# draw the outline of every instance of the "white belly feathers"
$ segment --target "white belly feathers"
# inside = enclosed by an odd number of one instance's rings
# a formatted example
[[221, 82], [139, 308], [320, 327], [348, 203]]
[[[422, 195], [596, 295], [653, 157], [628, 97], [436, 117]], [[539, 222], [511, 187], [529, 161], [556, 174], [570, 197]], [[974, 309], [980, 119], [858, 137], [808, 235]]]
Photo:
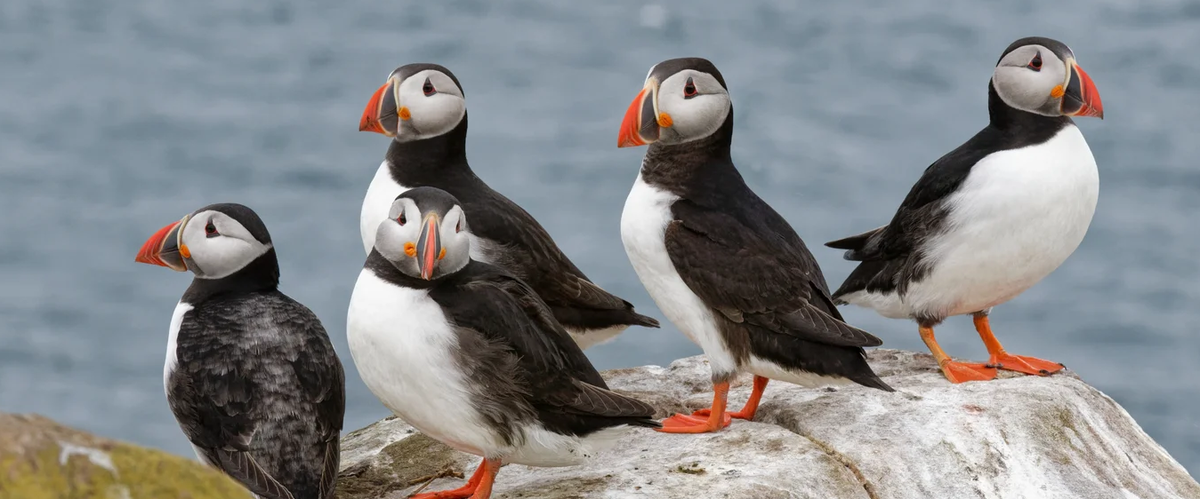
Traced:
[[1012, 299], [1050, 274], [1070, 256], [1083, 240], [1092, 219], [1098, 199], [1099, 180], [1096, 163], [1082, 135], [1075, 126], [1069, 125], [1047, 142], [1034, 146], [994, 153], [977, 163], [960, 188], [946, 200], [949, 211], [943, 233], [927, 242], [924, 247], [932, 270], [924, 279], [910, 286], [905, 295], [847, 296], [848, 301], [873, 308], [889, 316], [922, 314], [945, 316], [964, 314], [987, 309]]
[[424, 291], [392, 285], [364, 268], [353, 291], [348, 311], [347, 336], [352, 357], [363, 381], [382, 403], [404, 420], [424, 433], [462, 451], [479, 455], [503, 445], [473, 409], [470, 390], [454, 358], [452, 349], [457, 348], [456, 334], [447, 322], [441, 309]]
[[625, 203], [621, 221], [621, 235], [626, 252], [637, 275], [663, 314], [689, 338], [703, 349], [715, 373], [727, 373], [737, 370], [737, 362], [725, 346], [711, 311], [680, 277], [666, 250], [664, 239], [666, 226], [672, 218], [671, 205], [678, 197], [669, 192], [660, 190], [645, 183], [640, 173]]

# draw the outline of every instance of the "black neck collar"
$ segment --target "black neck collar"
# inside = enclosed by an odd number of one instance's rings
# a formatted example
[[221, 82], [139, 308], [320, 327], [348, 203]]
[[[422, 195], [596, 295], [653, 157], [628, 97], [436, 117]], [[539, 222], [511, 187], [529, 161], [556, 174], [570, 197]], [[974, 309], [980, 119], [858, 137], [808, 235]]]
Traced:
[[210, 279], [194, 278], [191, 284], [184, 294], [182, 301], [192, 304], [196, 304], [217, 296], [233, 293], [247, 293], [269, 291], [274, 291], [278, 289], [280, 275], [275, 248], [271, 247], [268, 251], [235, 273], [220, 279]]
[[713, 133], [706, 137], [680, 144], [666, 144], [654, 143], [649, 146], [642, 164], [641, 174], [643, 181], [649, 184], [665, 187], [680, 195], [685, 195], [694, 188], [704, 188], [706, 185], [693, 185], [698, 181], [704, 184], [704, 178], [722, 182], [729, 175], [739, 176], [733, 164], [730, 154], [733, 131], [733, 109], [731, 108], [725, 122]]
[[1046, 116], [1021, 110], [1008, 105], [998, 94], [992, 82], [989, 79], [988, 92], [989, 96], [988, 107], [991, 127], [1004, 132], [1037, 135], [1043, 135], [1049, 131], [1051, 136], [1067, 125], [1074, 122], [1067, 116]]
[[466, 158], [466, 139], [468, 124], [467, 116], [465, 112], [459, 124], [449, 132], [438, 136], [411, 142], [402, 142], [393, 140], [387, 152], [386, 157], [393, 180], [405, 186], [412, 187], [431, 184], [436, 180], [459, 174], [472, 174]]

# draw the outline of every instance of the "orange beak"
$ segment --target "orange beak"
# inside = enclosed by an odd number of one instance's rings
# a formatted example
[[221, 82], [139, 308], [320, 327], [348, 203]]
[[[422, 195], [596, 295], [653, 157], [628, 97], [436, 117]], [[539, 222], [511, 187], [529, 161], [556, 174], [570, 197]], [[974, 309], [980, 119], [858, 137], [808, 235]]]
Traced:
[[184, 258], [187, 248], [179, 243], [179, 232], [186, 222], [187, 216], [184, 219], [170, 224], [159, 230], [144, 243], [135, 258], [135, 262], [161, 266], [182, 272], [188, 270]]
[[418, 266], [423, 279], [430, 280], [442, 249], [439, 234], [439, 217], [435, 213], [431, 213], [425, 217], [425, 227], [416, 244], [416, 254]]
[[1070, 78], [1063, 96], [1061, 107], [1063, 114], [1072, 116], [1091, 117], [1103, 118], [1103, 105], [1096, 86], [1088, 74], [1079, 66], [1074, 61], [1070, 61]]
[[393, 90], [395, 81], [390, 79], [372, 95], [363, 112], [360, 122], [360, 131], [366, 131], [378, 133], [392, 137], [396, 136], [398, 123], [398, 108]]
[[660, 131], [655, 104], [657, 87], [656, 82], [648, 81], [644, 88], [635, 98], [630, 105], [623, 119], [619, 133], [618, 142], [619, 148], [640, 146], [659, 140]]

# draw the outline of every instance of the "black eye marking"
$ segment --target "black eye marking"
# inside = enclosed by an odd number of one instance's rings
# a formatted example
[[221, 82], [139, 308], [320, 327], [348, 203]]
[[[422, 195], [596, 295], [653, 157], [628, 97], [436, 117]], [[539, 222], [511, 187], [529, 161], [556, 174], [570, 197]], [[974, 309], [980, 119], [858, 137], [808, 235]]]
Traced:
[[399, 225], [404, 226], [407, 222], [406, 215], [402, 212], [399, 216], [397, 220], [399, 224]]
[[429, 78], [426, 78], [422, 88], [423, 92], [425, 96], [430, 96], [437, 92], [436, 91]]
[[219, 235], [219, 234], [211, 218], [207, 223], [205, 227], [205, 231], [206, 237], [214, 237]]
[[1028, 63], [1027, 67], [1032, 70], [1040, 72], [1043, 64], [1040, 52]]
[[461, 231], [461, 218], [460, 220], [456, 222], [456, 226], [455, 229], [456, 233], [462, 232]]
[[693, 79], [689, 77], [686, 82], [684, 86], [684, 95], [685, 99], [689, 99], [698, 95]]

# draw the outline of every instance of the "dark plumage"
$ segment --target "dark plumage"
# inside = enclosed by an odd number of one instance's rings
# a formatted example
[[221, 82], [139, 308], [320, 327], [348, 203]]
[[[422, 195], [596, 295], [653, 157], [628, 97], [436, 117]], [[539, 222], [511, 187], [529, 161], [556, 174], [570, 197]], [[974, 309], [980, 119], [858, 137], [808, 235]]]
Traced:
[[344, 374], [326, 333], [317, 318], [307, 308], [275, 290], [219, 293], [192, 303], [195, 308], [184, 315], [177, 342], [178, 365], [167, 380], [168, 404], [188, 439], [205, 461], [230, 475], [262, 498], [331, 498], [339, 462], [339, 439], [344, 413]]
[[460, 124], [449, 134], [408, 143], [393, 141], [386, 155], [393, 180], [407, 187], [429, 186], [444, 190], [459, 200], [471, 223], [473, 235], [503, 245], [502, 249], [488, 253], [491, 263], [503, 267], [530, 285], [550, 307], [557, 319], [566, 327], [585, 330], [606, 328], [620, 325], [659, 326], [655, 319], [636, 313], [630, 303], [598, 287], [564, 254], [544, 228], [526, 211], [503, 195], [495, 191], [474, 174], [467, 161], [465, 150], [467, 119], [465, 114]]
[[237, 204], [208, 205], [157, 233], [144, 247], [137, 261], [198, 273], [177, 307], [164, 373], [164, 383], [170, 409], [201, 460], [232, 477], [262, 499], [332, 499], [339, 465], [339, 440], [345, 405], [343, 369], [320, 321], [309, 309], [278, 291], [279, 269], [275, 251], [265, 225], [251, 209]]
[[437, 280], [429, 281], [404, 275], [375, 250], [368, 258], [366, 266], [380, 278], [397, 285], [417, 289], [428, 289], [429, 297], [438, 303], [450, 324], [455, 328], [459, 341], [459, 367], [471, 378], [489, 381], [474, 387], [479, 390], [472, 399], [480, 403], [478, 410], [489, 415], [497, 430], [509, 435], [516, 423], [537, 419], [548, 429], [557, 433], [584, 436], [600, 429], [625, 424], [655, 427], [653, 406], [609, 391], [603, 378], [554, 317], [547, 306], [529, 286], [502, 268], [473, 260], [460, 270]]
[[[994, 153], [1045, 143], [1074, 121], [1068, 116], [1042, 116], [1013, 108], [1002, 101], [990, 80], [988, 86], [990, 123], [966, 142], [943, 156], [928, 167], [907, 195], [888, 225], [857, 235], [826, 243], [828, 247], [847, 250], [844, 259], [863, 262], [857, 266], [833, 295], [838, 304], [845, 304], [841, 297], [861, 290], [884, 293], [894, 291], [903, 294], [908, 286], [923, 279], [931, 267], [922, 249], [925, 242], [945, 229], [948, 197], [959, 189], [979, 161]], [[1005, 51], [1005, 55], [1014, 48], [1015, 44]], [[938, 322], [942, 318], [928, 318]]]
[[[644, 183], [680, 197], [670, 206], [674, 220], [668, 224], [664, 237], [667, 251], [682, 280], [716, 315], [727, 347], [741, 363], [746, 361], [751, 353], [784, 366], [823, 375], [840, 375], [874, 388], [892, 390], [868, 367], [862, 347], [881, 345], [879, 338], [846, 324], [832, 301], [823, 274], [805, 244], [786, 221], [747, 186], [729, 156], [734, 116], [731, 109], [725, 122], [713, 135], [680, 145], [653, 144], [647, 152], [641, 173]], [[727, 380], [737, 373], [714, 373], [714, 379]]]

